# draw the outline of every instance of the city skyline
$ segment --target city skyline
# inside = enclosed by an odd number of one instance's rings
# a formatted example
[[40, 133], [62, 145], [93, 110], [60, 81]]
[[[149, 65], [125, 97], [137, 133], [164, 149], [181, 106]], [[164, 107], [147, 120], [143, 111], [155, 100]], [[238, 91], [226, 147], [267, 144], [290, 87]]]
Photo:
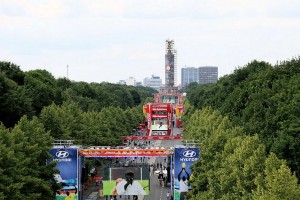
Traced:
[[300, 2], [293, 0], [279, 0], [275, 1], [267, 0], [249, 0], [241, 1], [235, 0], [213, 1], [193, 0], [182, 1], [166, 0], [159, 0], [147, 3], [135, 0], [115, 1], [102, 0], [98, 1], [89, 0], [85, 1], [48, 0], [34, 1], [2, 0], [0, 7], [0, 60], [12, 62], [20, 66], [21, 70], [25, 71], [37, 69], [44, 69], [50, 72], [56, 78], [69, 76], [69, 80], [91, 82], [109, 82], [114, 83], [133, 76], [138, 82], [153, 74], [161, 77], [164, 84], [165, 50], [165, 40], [170, 39], [174, 40], [177, 53], [177, 81], [181, 78], [180, 70], [186, 66], [218, 66], [219, 72], [219, 77], [232, 73], [236, 68], [244, 66], [253, 60], [265, 61], [274, 65], [278, 61], [287, 60], [299, 56], [300, 30]]

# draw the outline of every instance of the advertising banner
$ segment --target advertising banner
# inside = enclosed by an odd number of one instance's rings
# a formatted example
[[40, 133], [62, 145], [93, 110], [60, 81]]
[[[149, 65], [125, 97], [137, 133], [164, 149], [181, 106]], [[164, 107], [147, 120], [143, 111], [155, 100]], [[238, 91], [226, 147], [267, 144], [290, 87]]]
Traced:
[[122, 136], [122, 139], [125, 140], [179, 140], [183, 139], [183, 136], [180, 135], [176, 136], [161, 135], [159, 136]]
[[103, 188], [103, 194], [106, 195], [149, 195], [149, 166], [141, 166], [139, 167], [128, 167], [110, 168], [106, 168], [105, 173], [104, 171]]
[[56, 181], [62, 185], [62, 189], [58, 191], [56, 191], [56, 200], [77, 200], [78, 198], [78, 149], [76, 148], [54, 148], [49, 151], [49, 152], [53, 157], [53, 159], [49, 160], [48, 163], [53, 161], [57, 161], [57, 163], [56, 167], [59, 171], [59, 173], [54, 175]]
[[163, 157], [168, 156], [173, 153], [173, 150], [171, 149], [80, 149], [79, 152], [80, 155], [87, 157], [150, 157], [154, 156]]
[[189, 180], [192, 172], [190, 168], [191, 166], [195, 161], [200, 159], [200, 157], [199, 148], [192, 148], [188, 147], [190, 148], [175, 148], [174, 159], [174, 200], [185, 200], [188, 192], [191, 188], [188, 183]]

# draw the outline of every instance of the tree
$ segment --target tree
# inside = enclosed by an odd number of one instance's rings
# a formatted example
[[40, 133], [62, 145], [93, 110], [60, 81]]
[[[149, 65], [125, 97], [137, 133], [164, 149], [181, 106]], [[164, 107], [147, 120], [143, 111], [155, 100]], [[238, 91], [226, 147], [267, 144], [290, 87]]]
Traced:
[[18, 86], [17, 83], [12, 80], [8, 78], [1, 72], [0, 73], [0, 121], [7, 127], [13, 127], [21, 117], [25, 114], [29, 115], [30, 116], [32, 115], [31, 98], [27, 96], [23, 87], [24, 86]]
[[49, 165], [45, 165], [45, 160], [52, 158], [48, 152], [52, 147], [53, 139], [48, 132], [46, 132], [43, 126], [35, 116], [32, 120], [28, 120], [25, 116], [20, 121], [14, 128], [11, 133], [15, 141], [14, 145], [15, 155], [18, 159], [18, 162], [16, 166], [18, 170], [15, 181], [18, 181], [23, 184], [19, 191], [22, 196], [22, 199], [55, 199], [55, 190], [52, 189], [58, 189], [59, 187], [54, 179], [53, 174], [57, 172], [55, 168], [55, 162]]
[[24, 84], [24, 79], [25, 75], [23, 71], [20, 68], [20, 67], [10, 62], [0, 61], [0, 72], [4, 73], [6, 77], [12, 80], [18, 84], [20, 86]]
[[72, 102], [66, 102], [62, 104], [64, 105], [58, 106], [54, 104], [44, 108], [41, 112], [39, 119], [44, 125], [46, 130], [51, 132], [50, 133], [53, 138], [57, 139], [71, 139], [76, 140], [82, 138], [82, 131], [83, 127], [82, 120], [82, 111], [78, 106], [78, 105]]
[[278, 159], [275, 154], [271, 153], [265, 161], [265, 168], [264, 173], [260, 173], [256, 178], [255, 183], [257, 186], [257, 190], [254, 191], [253, 200], [275, 199], [300, 199], [300, 188], [298, 184], [298, 181], [295, 175], [291, 173], [290, 169], [286, 165], [284, 161]]
[[265, 146], [267, 152], [273, 152], [281, 159], [286, 159], [288, 165], [292, 171], [296, 173], [299, 178], [300, 174], [300, 164], [298, 160], [300, 155], [299, 144], [299, 138], [300, 128], [299, 124], [300, 116], [299, 106], [300, 100], [299, 96], [300, 86], [300, 57], [281, 62], [277, 65], [271, 67], [270, 63], [254, 61], [241, 68], [235, 70], [233, 74], [222, 77], [216, 84], [206, 85], [201, 85], [193, 84], [187, 88], [187, 97], [193, 108], [200, 109], [209, 106], [218, 111], [224, 116], [228, 116], [230, 120], [234, 125], [242, 127], [248, 135], [253, 135], [257, 134]]
[[45, 165], [45, 161], [51, 157], [48, 152], [52, 145], [51, 144], [53, 140], [50, 136], [44, 129], [41, 123], [38, 122], [37, 117], [30, 121], [25, 117], [23, 117], [15, 128], [10, 131], [2, 126], [0, 126], [0, 192], [0, 198], [5, 199], [55, 199], [55, 193], [53, 189], [58, 189], [58, 186], [55, 181], [53, 175], [56, 172], [54, 163], [50, 165]]
[[36, 114], [39, 114], [43, 107], [50, 105], [53, 101], [59, 104], [61, 101], [59, 91], [54, 78], [50, 73], [45, 70], [34, 70], [25, 73], [25, 86], [26, 92], [32, 99], [32, 103], [34, 110]]

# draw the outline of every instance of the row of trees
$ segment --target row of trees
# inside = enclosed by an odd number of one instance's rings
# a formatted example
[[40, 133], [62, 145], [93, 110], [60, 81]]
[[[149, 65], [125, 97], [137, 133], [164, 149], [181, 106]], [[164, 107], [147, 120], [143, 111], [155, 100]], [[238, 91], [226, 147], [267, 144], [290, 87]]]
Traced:
[[122, 109], [118, 107], [105, 107], [100, 112], [92, 111], [83, 112], [76, 103], [66, 102], [59, 106], [53, 104], [43, 109], [39, 117], [40, 122], [44, 125], [45, 129], [50, 132], [51, 136], [56, 139], [73, 139], [78, 144], [84, 145], [105, 146], [117, 146], [121, 144], [121, 136], [129, 135], [135, 126], [136, 128], [144, 119], [142, 111], [142, 106], [136, 106], [132, 108]]
[[121, 136], [130, 134], [144, 119], [142, 108], [143, 103], [150, 101], [155, 91], [151, 88], [129, 86], [106, 83], [96, 83], [74, 82], [64, 78], [55, 79], [47, 70], [35, 70], [23, 73], [17, 65], [7, 62], [0, 62], [0, 199], [55, 199], [55, 192], [59, 187], [53, 178], [55, 171], [55, 163], [45, 166], [45, 161], [50, 158], [48, 152], [52, 147], [53, 139], [66, 139], [75, 140], [75, 144], [87, 146], [92, 145], [102, 145], [115, 146], [121, 144]]
[[19, 66], [9, 62], [0, 62], [0, 121], [7, 127], [13, 127], [24, 114], [31, 118], [33, 116], [38, 116], [43, 108], [52, 104], [61, 105], [65, 102], [74, 102], [83, 111], [91, 111], [100, 112], [103, 108], [111, 106], [125, 109], [134, 107], [144, 103], [144, 100], [148, 97], [152, 97], [155, 90], [151, 88], [143, 87], [137, 87], [108, 83], [104, 82], [100, 83], [73, 82], [65, 78], [61, 78], [55, 79], [52, 74], [45, 70], [34, 70], [26, 72], [22, 71]]
[[223, 77], [215, 84], [206, 85], [192, 84], [187, 87], [187, 97], [191, 105], [197, 109], [201, 109], [207, 106], [211, 106], [214, 110], [218, 110], [224, 116], [228, 116], [233, 125], [243, 127], [245, 133], [251, 136], [257, 136], [266, 149], [267, 153], [274, 152], [278, 158], [286, 160], [288, 165], [296, 174], [299, 179], [300, 175], [300, 164], [299, 160], [300, 156], [300, 70], [300, 58], [296, 58], [282, 62], [275, 66], [265, 62], [254, 61], [241, 68], [235, 70], [234, 73]]
[[192, 165], [193, 173], [190, 182], [193, 189], [188, 198], [192, 200], [205, 199], [252, 199], [256, 200], [273, 199], [300, 199], [300, 187], [297, 182], [297, 178], [291, 171], [284, 160], [279, 159], [274, 153], [266, 154], [266, 147], [257, 134], [249, 136], [242, 127], [234, 126], [231, 122], [228, 117], [223, 117], [219, 111], [213, 110], [210, 106], [200, 110], [196, 110], [189, 112], [188, 120], [185, 124], [185, 138], [197, 140], [201, 141], [201, 159]]

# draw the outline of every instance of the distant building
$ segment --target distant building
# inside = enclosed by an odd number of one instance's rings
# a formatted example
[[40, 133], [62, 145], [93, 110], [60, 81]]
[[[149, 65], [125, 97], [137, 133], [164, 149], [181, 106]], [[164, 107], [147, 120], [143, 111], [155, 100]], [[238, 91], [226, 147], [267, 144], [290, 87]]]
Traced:
[[191, 67], [186, 67], [181, 69], [181, 79], [182, 87], [184, 87], [193, 82], [196, 82], [200, 84], [215, 83], [217, 82], [218, 78], [218, 67], [212, 66], [204, 66], [202, 67], [197, 67], [199, 68]]
[[218, 79], [218, 67], [212, 66], [202, 66], [204, 67], [199, 67], [199, 84], [216, 83]]
[[135, 86], [143, 86], [142, 82], [135, 82]]
[[118, 84], [123, 85], [127, 85], [126, 84], [125, 80], [119, 80], [120, 81], [116, 83]]
[[158, 76], [152, 75], [149, 79], [148, 77], [143, 80], [143, 85], [146, 87], [151, 87], [157, 90], [159, 90], [159, 89], [162, 84], [162, 79]]
[[189, 84], [193, 82], [197, 82], [198, 84], [199, 80], [199, 68], [191, 67], [186, 67], [181, 69], [181, 83], [183, 87], [188, 85]]
[[132, 77], [129, 77], [129, 78], [125, 80], [127, 86], [128, 85], [135, 86], [135, 84], [136, 80]]

